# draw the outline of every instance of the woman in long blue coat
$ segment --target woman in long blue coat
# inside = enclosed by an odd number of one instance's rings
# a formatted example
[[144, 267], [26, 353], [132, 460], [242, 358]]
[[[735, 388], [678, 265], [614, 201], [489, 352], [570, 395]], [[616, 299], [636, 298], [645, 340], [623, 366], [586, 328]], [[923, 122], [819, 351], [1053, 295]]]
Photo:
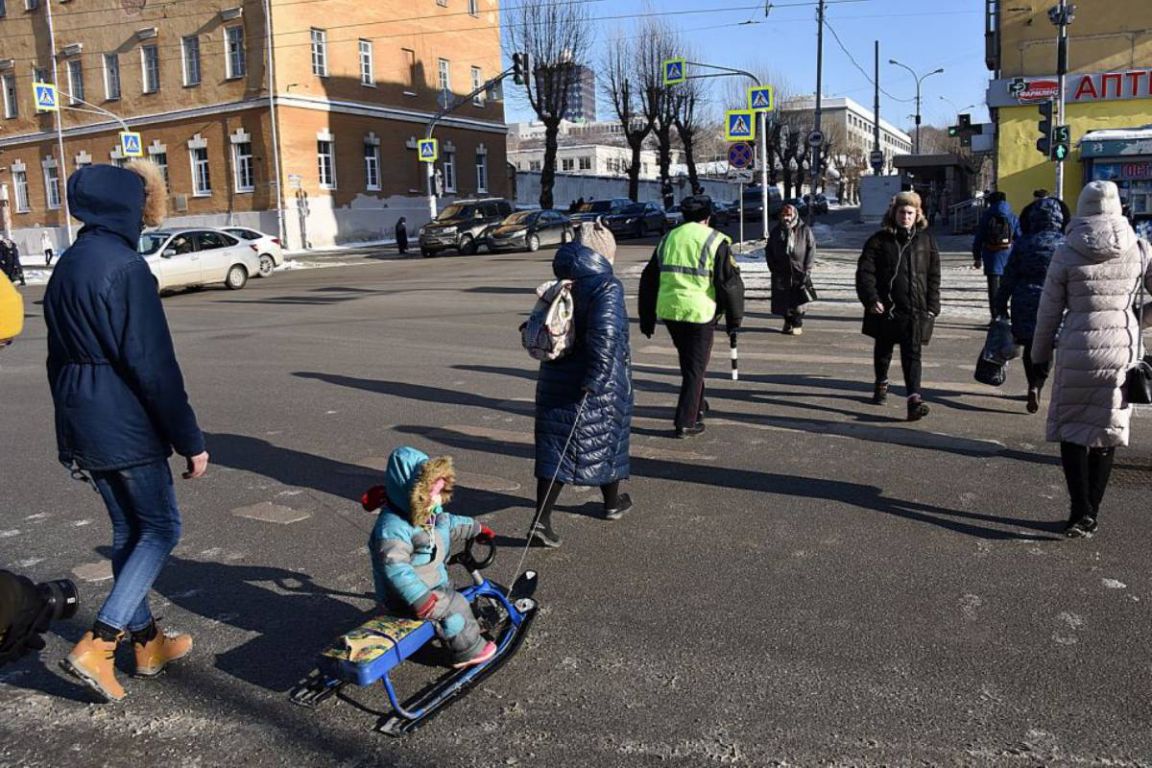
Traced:
[[620, 481], [629, 478], [629, 441], [633, 402], [628, 319], [622, 283], [612, 274], [616, 243], [610, 231], [598, 222], [584, 224], [577, 233], [577, 241], [562, 246], [554, 256], [553, 271], [557, 279], [574, 281], [575, 342], [569, 353], [554, 361], [541, 362], [535, 400], [535, 475], [537, 479], [537, 516], [530, 534], [533, 540], [547, 547], [559, 547], [560, 539], [551, 525], [552, 509], [565, 483], [601, 487], [606, 518], [617, 520], [633, 506], [629, 495], [619, 493]]

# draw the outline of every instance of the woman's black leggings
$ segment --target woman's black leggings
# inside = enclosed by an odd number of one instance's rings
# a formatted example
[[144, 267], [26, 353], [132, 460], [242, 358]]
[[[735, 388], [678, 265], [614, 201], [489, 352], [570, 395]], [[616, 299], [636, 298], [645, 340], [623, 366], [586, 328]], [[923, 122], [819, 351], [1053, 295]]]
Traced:
[[1071, 504], [1070, 522], [1074, 522], [1085, 517], [1097, 517], [1113, 465], [1115, 448], [1091, 448], [1068, 442], [1061, 442], [1061, 458]]
[[1048, 364], [1038, 365], [1033, 363], [1031, 359], [1032, 342], [1030, 340], [1023, 345], [1022, 358], [1022, 362], [1029, 390], [1030, 389], [1040, 389], [1044, 384], [1048, 376], [1050, 366]]
[[[563, 489], [565, 484], [559, 481], [552, 483], [550, 479], [537, 479], [536, 509], [540, 511], [539, 522], [550, 528], [551, 514], [560, 493]], [[619, 480], [600, 486], [603, 497], [605, 510], [615, 510], [618, 506]]]

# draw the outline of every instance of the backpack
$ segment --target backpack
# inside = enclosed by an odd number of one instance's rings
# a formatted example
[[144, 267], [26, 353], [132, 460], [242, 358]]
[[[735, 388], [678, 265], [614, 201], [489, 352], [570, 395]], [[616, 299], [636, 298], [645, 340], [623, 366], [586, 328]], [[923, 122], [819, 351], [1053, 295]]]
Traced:
[[520, 326], [522, 345], [532, 358], [542, 361], [554, 361], [566, 355], [575, 343], [574, 316], [574, 300], [571, 280], [552, 280], [538, 286], [536, 292], [538, 299], [527, 321]]
[[1001, 213], [994, 213], [987, 223], [984, 234], [984, 249], [988, 251], [1000, 251], [1007, 250], [1012, 246], [1013, 229], [1007, 217]]

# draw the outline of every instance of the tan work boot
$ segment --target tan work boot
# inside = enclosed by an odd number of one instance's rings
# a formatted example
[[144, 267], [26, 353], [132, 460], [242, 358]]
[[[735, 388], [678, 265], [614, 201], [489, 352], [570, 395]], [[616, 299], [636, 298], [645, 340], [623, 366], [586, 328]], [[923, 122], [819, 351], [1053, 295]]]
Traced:
[[107, 641], [95, 637], [92, 631], [88, 631], [59, 665], [68, 673], [78, 678], [95, 691], [110, 701], [120, 702], [126, 697], [126, 693], [116, 678], [114, 659], [116, 646], [122, 634], [115, 640]]
[[160, 674], [170, 662], [177, 660], [187, 655], [192, 647], [192, 639], [190, 635], [184, 633], [168, 635], [158, 631], [154, 638], [146, 643], [132, 642], [135, 653], [136, 664], [135, 677], [153, 677]]

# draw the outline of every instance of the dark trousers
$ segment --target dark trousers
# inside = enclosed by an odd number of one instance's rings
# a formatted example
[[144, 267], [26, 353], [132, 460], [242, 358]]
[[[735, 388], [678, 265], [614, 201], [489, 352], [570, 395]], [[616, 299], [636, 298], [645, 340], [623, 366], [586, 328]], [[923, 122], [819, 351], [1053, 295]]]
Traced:
[[988, 299], [988, 304], [991, 317], [995, 320], [995, 312], [994, 308], [996, 295], [999, 289], [1001, 279], [1001, 275], [987, 275]]
[[715, 323], [695, 323], [676, 321], [665, 321], [678, 354], [682, 380], [674, 423], [677, 428], [691, 428], [700, 420], [704, 398], [705, 376], [712, 349], [715, 331]]
[[875, 339], [874, 356], [875, 383], [886, 383], [895, 346], [899, 343], [901, 363], [907, 396], [920, 395], [922, 362], [921, 355], [921, 343], [918, 336], [914, 332], [912, 337], [898, 342], [890, 339], [880, 338]]
[[1037, 390], [1041, 389], [1046, 381], [1049, 371], [1050, 366], [1048, 364], [1040, 365], [1034, 364], [1031, 359], [1032, 342], [1028, 341], [1023, 345], [1022, 356], [1022, 362], [1029, 390], [1035, 389]]
[[1111, 472], [1115, 453], [1115, 448], [1091, 448], [1068, 442], [1061, 442], [1061, 459], [1070, 498], [1070, 523], [1086, 517], [1097, 517]]
[[[556, 502], [565, 485], [562, 481], [551, 482], [551, 479], [537, 478], [537, 508], [540, 512], [538, 520], [546, 527], [550, 528], [551, 515]], [[604, 502], [605, 510], [615, 510], [618, 506], [619, 480], [600, 486]]]

